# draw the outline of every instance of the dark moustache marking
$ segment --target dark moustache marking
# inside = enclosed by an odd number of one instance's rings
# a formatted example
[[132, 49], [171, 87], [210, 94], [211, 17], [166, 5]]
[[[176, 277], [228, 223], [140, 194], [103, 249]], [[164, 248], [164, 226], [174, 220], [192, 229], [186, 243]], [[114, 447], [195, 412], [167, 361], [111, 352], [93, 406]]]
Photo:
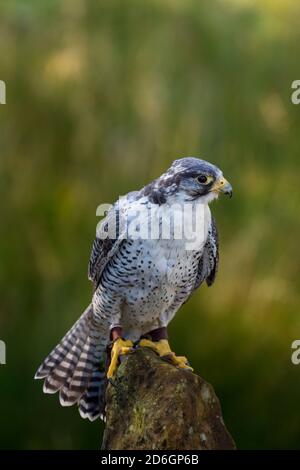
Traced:
[[183, 160], [177, 160], [172, 165], [163, 175], [147, 185], [141, 190], [141, 195], [147, 197], [151, 203], [160, 205], [166, 203], [167, 197], [176, 193], [182, 180], [189, 178], [194, 179], [203, 174], [213, 177], [213, 181], [206, 185], [200, 185], [199, 187], [203, 189], [197, 193], [196, 197], [206, 194], [213, 184], [216, 178], [218, 169], [212, 165], [204, 161], [191, 157], [189, 157]]

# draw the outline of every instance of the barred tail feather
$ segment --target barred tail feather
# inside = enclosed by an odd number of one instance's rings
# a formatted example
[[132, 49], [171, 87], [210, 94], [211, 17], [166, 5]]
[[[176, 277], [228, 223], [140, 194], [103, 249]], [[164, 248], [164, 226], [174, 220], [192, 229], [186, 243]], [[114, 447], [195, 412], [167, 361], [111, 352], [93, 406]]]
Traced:
[[88, 418], [92, 421], [99, 417], [104, 419], [103, 415], [105, 406], [105, 397], [106, 379], [105, 372], [98, 370], [94, 370], [88, 387], [80, 399], [79, 404], [79, 412], [82, 418]]
[[43, 389], [44, 393], [48, 393], [52, 394], [59, 391], [59, 398], [62, 406], [69, 406], [78, 403], [81, 416], [93, 420], [102, 415], [104, 408], [105, 378], [105, 352], [108, 336], [106, 329], [99, 330], [93, 322], [93, 308], [91, 304], [85, 311], [79, 319], [45, 360], [39, 368], [35, 376], [36, 379], [45, 379]]
[[91, 320], [92, 316], [92, 306], [90, 305], [88, 307], [77, 321], [61, 340], [61, 341], [47, 357], [41, 365], [35, 374], [35, 378], [38, 379], [46, 378], [51, 371], [58, 365], [59, 365], [72, 348], [74, 346], [76, 346], [78, 339], [80, 339], [81, 335], [84, 335]]

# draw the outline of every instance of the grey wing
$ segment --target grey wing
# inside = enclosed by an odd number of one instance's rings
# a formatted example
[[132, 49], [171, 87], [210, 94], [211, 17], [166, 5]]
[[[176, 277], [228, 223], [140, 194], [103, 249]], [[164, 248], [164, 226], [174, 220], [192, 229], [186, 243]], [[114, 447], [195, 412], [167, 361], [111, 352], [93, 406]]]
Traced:
[[216, 223], [214, 218], [212, 216], [211, 225], [208, 233], [208, 237], [204, 247], [202, 256], [199, 261], [198, 273], [195, 284], [194, 289], [197, 289], [205, 280], [208, 286], [212, 285], [215, 279], [217, 273], [219, 258], [218, 233]]
[[99, 283], [103, 271], [106, 265], [118, 249], [123, 240], [120, 231], [120, 214], [116, 205], [109, 212], [106, 217], [101, 223], [94, 241], [93, 244], [88, 267], [88, 278], [94, 283], [94, 289], [96, 289]]

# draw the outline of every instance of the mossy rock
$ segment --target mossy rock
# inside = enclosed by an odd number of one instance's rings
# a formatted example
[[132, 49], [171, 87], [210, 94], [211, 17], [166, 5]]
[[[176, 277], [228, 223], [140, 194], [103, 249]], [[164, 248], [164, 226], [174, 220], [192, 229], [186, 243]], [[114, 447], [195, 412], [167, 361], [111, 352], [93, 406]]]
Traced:
[[221, 412], [220, 404], [211, 385], [195, 374], [186, 370], [181, 370], [163, 360], [154, 352], [147, 348], [141, 348], [123, 358], [114, 380], [107, 386], [106, 401], [106, 425], [102, 448], [113, 450], [120, 449], [124, 450], [149, 449], [161, 450], [165, 449], [176, 450], [235, 449], [234, 441], [226, 429]]

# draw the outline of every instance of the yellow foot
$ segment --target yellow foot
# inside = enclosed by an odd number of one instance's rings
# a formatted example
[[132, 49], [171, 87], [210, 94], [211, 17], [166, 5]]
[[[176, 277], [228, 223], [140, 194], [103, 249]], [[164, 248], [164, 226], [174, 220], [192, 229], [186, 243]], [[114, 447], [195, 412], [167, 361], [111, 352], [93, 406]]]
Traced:
[[114, 341], [113, 346], [111, 352], [111, 360], [109, 368], [107, 374], [107, 378], [110, 379], [113, 377], [117, 369], [120, 355], [125, 355], [129, 354], [132, 350], [133, 344], [133, 342], [129, 340], [124, 340], [121, 338], [119, 338]]
[[193, 367], [189, 366], [187, 358], [183, 356], [176, 356], [174, 352], [171, 351], [168, 341], [165, 339], [159, 340], [161, 341], [156, 342], [146, 339], [142, 339], [139, 343], [139, 347], [147, 347], [154, 350], [162, 359], [166, 359], [176, 366], [180, 368], [188, 370], [193, 371]]

